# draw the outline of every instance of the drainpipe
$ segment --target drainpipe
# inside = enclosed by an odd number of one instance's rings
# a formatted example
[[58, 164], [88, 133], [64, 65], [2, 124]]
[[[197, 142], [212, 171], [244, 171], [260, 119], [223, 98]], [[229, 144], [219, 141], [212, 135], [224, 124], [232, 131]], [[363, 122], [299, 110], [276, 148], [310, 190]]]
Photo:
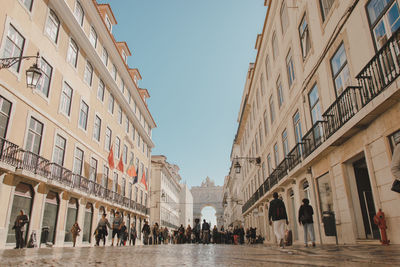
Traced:
[[317, 203], [316, 193], [315, 184], [314, 178], [312, 172], [312, 168], [310, 167], [307, 168], [307, 173], [310, 175], [312, 184], [313, 194], [315, 201], [316, 199], [315, 206], [316, 204], [315, 208], [318, 221], [317, 221], [318, 223], [317, 224], [319, 236], [321, 246], [323, 244], [322, 240], [321, 229], [321, 225], [320, 220], [321, 222], [320, 212]]

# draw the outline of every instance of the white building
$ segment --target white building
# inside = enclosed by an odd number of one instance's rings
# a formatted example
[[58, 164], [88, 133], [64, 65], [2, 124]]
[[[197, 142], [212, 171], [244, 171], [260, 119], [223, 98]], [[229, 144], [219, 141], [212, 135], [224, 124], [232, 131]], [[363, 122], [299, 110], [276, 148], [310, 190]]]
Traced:
[[151, 162], [152, 168], [150, 194], [150, 223], [154, 224], [155, 222], [159, 223], [160, 227], [166, 227], [176, 229], [185, 222], [192, 222], [193, 200], [192, 195], [185, 184], [180, 184], [181, 179], [178, 166], [167, 162], [167, 157], [162, 155], [157, 155], [152, 157]]

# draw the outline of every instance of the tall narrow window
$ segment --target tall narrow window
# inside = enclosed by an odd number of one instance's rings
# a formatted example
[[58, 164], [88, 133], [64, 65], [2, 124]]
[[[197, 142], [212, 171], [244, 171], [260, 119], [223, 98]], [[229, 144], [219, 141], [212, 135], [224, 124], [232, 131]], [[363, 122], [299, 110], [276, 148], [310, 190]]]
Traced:
[[276, 168], [279, 164], [279, 152], [277, 143], [275, 143], [274, 146], [274, 154], [275, 162], [275, 166]]
[[103, 169], [102, 185], [102, 186], [107, 189], [108, 187], [108, 182], [109, 168], [105, 165], [104, 164]]
[[104, 147], [106, 151], [109, 151], [111, 147], [111, 143], [112, 133], [111, 129], [108, 127], [107, 126], [105, 133], [105, 147]]
[[118, 173], [114, 172], [113, 186], [112, 190], [113, 192], [117, 192], [118, 190]]
[[125, 85], [123, 80], [121, 76], [120, 79], [120, 89], [122, 93], [123, 95], [125, 91]]
[[33, 0], [20, 0], [29, 11], [30, 11], [32, 10]]
[[75, 6], [74, 15], [76, 19], [81, 26], [83, 26], [84, 14], [83, 8], [82, 8], [81, 4], [77, 1], [76, 0]]
[[124, 177], [122, 177], [121, 186], [121, 195], [124, 196], [125, 196], [126, 184], [126, 178]]
[[91, 181], [96, 181], [97, 173], [97, 167], [98, 161], [94, 158], [92, 157], [90, 161], [90, 165], [89, 178]]
[[79, 49], [77, 45], [74, 40], [70, 39], [70, 41], [67, 56], [67, 61], [75, 67], [77, 66], [78, 53]]
[[93, 137], [96, 141], [100, 141], [101, 124], [101, 120], [97, 115], [95, 116], [93, 132]]
[[59, 32], [60, 22], [54, 11], [50, 9], [50, 10], [46, 25], [45, 30], [46, 33], [49, 37], [54, 43], [57, 43], [58, 37]]
[[114, 98], [112, 94], [110, 93], [109, 97], [108, 108], [108, 113], [109, 111], [112, 115], [114, 112]]
[[89, 36], [89, 40], [93, 47], [96, 48], [97, 46], [97, 38], [98, 40], [97, 34], [94, 27], [92, 26], [91, 25]]
[[73, 91], [71, 87], [66, 83], [64, 83], [64, 84], [61, 97], [61, 101], [60, 105], [61, 105], [60, 109], [65, 115], [70, 116], [70, 114], [72, 98]]
[[11, 111], [12, 103], [6, 99], [1, 96], [0, 97], [0, 136], [1, 138], [5, 138], [7, 133], [8, 125]]
[[278, 44], [276, 36], [276, 34], [274, 31], [272, 38], [272, 44], [273, 56], [274, 60], [276, 60], [278, 56]]
[[[3, 58], [20, 57], [22, 56], [24, 48], [25, 42], [25, 38], [15, 29], [13, 25], [10, 24], [8, 30], [4, 49]], [[21, 61], [18, 61], [10, 67], [12, 69], [17, 72], [19, 72], [20, 68]]]
[[114, 80], [116, 81], [117, 77], [117, 69], [115, 65], [113, 65], [112, 68], [112, 73], [111, 73]]
[[43, 57], [42, 57], [40, 61], [40, 68], [42, 71], [42, 75], [36, 87], [39, 91], [43, 93], [44, 96], [48, 97], [49, 95], [49, 90], [51, 79], [53, 69]]
[[314, 85], [314, 86], [310, 92], [309, 95], [309, 102], [312, 120], [312, 121], [314, 125], [317, 121], [322, 120], [320, 103], [319, 100], [318, 88], [317, 85]]
[[126, 166], [127, 163], [127, 157], [128, 149], [127, 145], [124, 144], [123, 149], [123, 161]]
[[289, 145], [288, 141], [287, 130], [285, 129], [282, 133], [282, 141], [284, 156], [285, 158], [288, 155], [289, 151]]
[[331, 9], [335, 0], [320, 0], [320, 2], [322, 17], [323, 21], [325, 21], [326, 17]]
[[26, 144], [25, 149], [29, 151], [39, 155], [40, 149], [42, 143], [43, 125], [44, 124], [39, 121], [32, 117], [29, 123], [28, 136], [26, 140]]
[[66, 143], [66, 139], [61, 136], [58, 133], [56, 136], [54, 151], [53, 154], [53, 162], [61, 166], [63, 166], [64, 160]]
[[105, 66], [109, 65], [108, 64], [108, 53], [105, 47], [103, 47], [102, 56], [102, 60]]
[[112, 31], [112, 24], [107, 14], [105, 16], [105, 21], [106, 25], [110, 32]]
[[93, 68], [91, 64], [90, 64], [88, 60], [86, 63], [86, 66], [84, 74], [84, 79], [86, 83], [90, 86], [92, 85], [93, 73]]
[[282, 35], [284, 35], [288, 27], [289, 23], [288, 11], [286, 6], [286, 2], [282, 2], [284, 3], [281, 5], [280, 13], [281, 27], [282, 31]]
[[104, 101], [104, 97], [105, 87], [104, 82], [101, 80], [99, 80], [98, 90], [97, 93], [97, 97], [100, 101]]
[[268, 174], [269, 175], [271, 175], [272, 171], [272, 163], [271, 156], [272, 155], [268, 154], [267, 159]]
[[295, 79], [294, 66], [291, 52], [290, 50], [286, 58], [286, 63], [288, 79], [289, 89], [293, 83], [293, 82]]
[[371, 27], [373, 32], [375, 44], [379, 50], [387, 41], [400, 26], [400, 16], [399, 7], [397, 1], [385, 0], [370, 0], [367, 6], [368, 15]]
[[284, 98], [282, 85], [280, 77], [279, 76], [276, 84], [277, 92], [277, 94], [279, 107], [280, 109], [284, 101]]
[[118, 120], [119, 124], [122, 124], [122, 110], [121, 106], [118, 105]]
[[119, 158], [120, 152], [120, 141], [119, 137], [116, 137], [115, 140], [115, 157]]
[[301, 142], [302, 138], [302, 133], [300, 117], [299, 111], [296, 111], [295, 115], [293, 117], [293, 122], [295, 137], [296, 144]]
[[129, 133], [129, 125], [130, 125], [128, 116], [126, 114], [125, 119], [125, 130], [128, 135]]
[[309, 33], [308, 23], [306, 18], [306, 14], [305, 13], [299, 27], [299, 33], [303, 59], [305, 59], [307, 56], [311, 48], [311, 43]]
[[271, 125], [274, 122], [275, 118], [275, 109], [272, 95], [269, 100], [270, 112]]
[[333, 79], [335, 87], [335, 92], [337, 97], [339, 96], [350, 83], [350, 76], [344, 44], [342, 43], [334, 55], [331, 60], [331, 64]]
[[268, 119], [267, 112], [265, 109], [264, 114], [264, 128], [265, 136], [267, 136], [268, 130]]
[[84, 154], [83, 150], [80, 149], [76, 147], [75, 149], [74, 158], [73, 172], [76, 174], [80, 175], [82, 174], [83, 164], [83, 158]]
[[87, 123], [89, 108], [87, 104], [83, 101], [81, 103], [79, 118], [79, 125], [82, 129], [86, 130], [87, 128]]

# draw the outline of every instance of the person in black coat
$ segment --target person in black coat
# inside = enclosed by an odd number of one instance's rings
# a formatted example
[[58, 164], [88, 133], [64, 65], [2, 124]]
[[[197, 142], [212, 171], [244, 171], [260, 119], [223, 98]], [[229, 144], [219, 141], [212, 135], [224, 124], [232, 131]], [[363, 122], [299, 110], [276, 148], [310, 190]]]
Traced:
[[302, 200], [303, 204], [299, 207], [298, 220], [300, 225], [303, 225], [304, 233], [304, 239], [305, 247], [309, 246], [308, 245], [308, 233], [310, 236], [310, 238], [312, 242], [312, 246], [315, 247], [315, 236], [313, 222], [313, 209], [311, 205], [309, 205], [309, 201], [306, 197]]
[[269, 224], [272, 225], [273, 223], [274, 232], [280, 247], [284, 248], [285, 227], [284, 223], [289, 224], [285, 206], [284, 202], [280, 199], [278, 197], [278, 193], [274, 191], [273, 196], [274, 199], [270, 202], [269, 211]]
[[15, 230], [16, 245], [15, 249], [21, 248], [22, 249], [24, 245], [24, 241], [23, 237], [25, 229], [25, 226], [28, 222], [29, 221], [27, 215], [25, 215], [23, 210], [20, 210], [20, 213], [16, 218], [13, 228], [11, 228]]

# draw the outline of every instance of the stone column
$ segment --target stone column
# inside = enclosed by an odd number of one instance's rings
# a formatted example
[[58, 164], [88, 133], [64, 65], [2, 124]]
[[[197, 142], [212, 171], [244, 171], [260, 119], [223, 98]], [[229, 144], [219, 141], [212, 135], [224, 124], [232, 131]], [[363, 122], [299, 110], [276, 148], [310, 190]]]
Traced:
[[55, 244], [53, 244], [57, 247], [61, 247], [64, 246], [65, 233], [66, 229], [65, 229], [67, 213], [68, 208], [68, 204], [70, 197], [70, 196], [69, 192], [65, 191], [64, 191], [60, 193], [60, 201], [57, 219], [56, 234], [55, 240]]
[[87, 200], [85, 198], [81, 198], [77, 200], [79, 205], [78, 208], [78, 216], [77, 220], [79, 225], [81, 229], [81, 231], [78, 237], [77, 238], [76, 245], [77, 247], [82, 245], [83, 239], [83, 234], [84, 222], [86, 207]]
[[42, 221], [44, 210], [46, 197], [49, 190], [46, 184], [44, 183], [40, 183], [34, 187], [34, 195], [31, 214], [29, 231], [28, 236], [28, 241], [33, 230], [36, 234], [36, 236], [37, 246], [40, 247], [41, 235]]

